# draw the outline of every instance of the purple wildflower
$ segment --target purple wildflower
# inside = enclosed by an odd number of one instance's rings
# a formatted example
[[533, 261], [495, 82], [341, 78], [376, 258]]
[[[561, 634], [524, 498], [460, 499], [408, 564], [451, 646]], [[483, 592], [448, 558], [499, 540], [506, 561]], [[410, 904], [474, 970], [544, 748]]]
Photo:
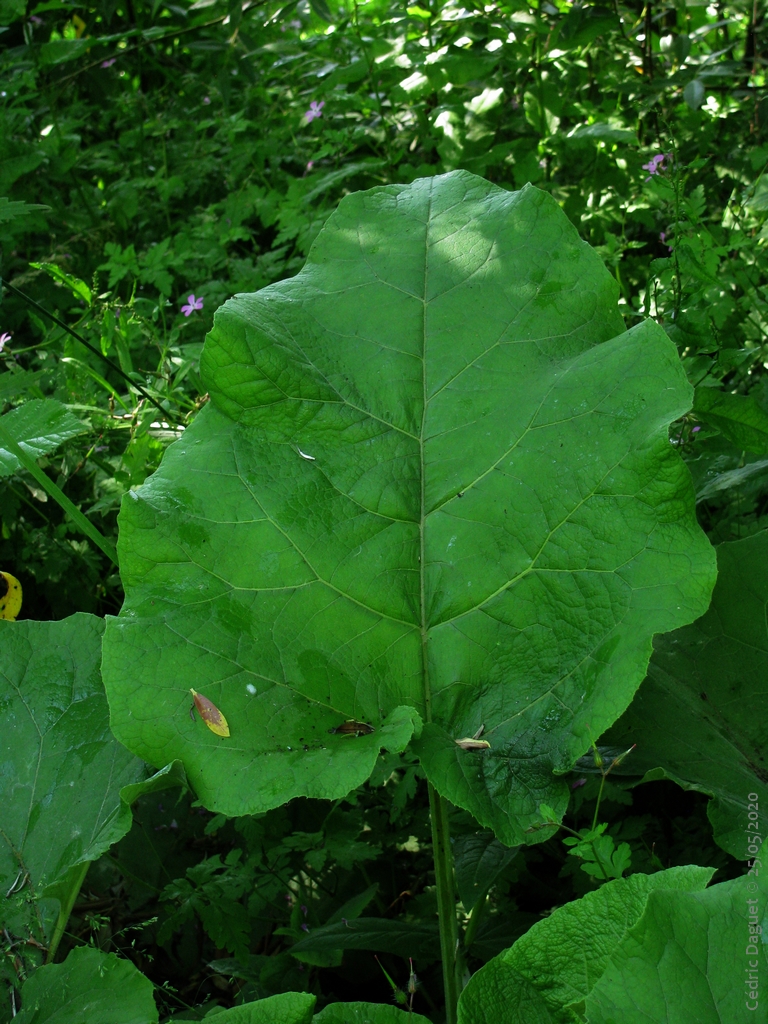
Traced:
[[30, 15], [29, 21], [36, 26], [39, 26], [43, 24], [43, 19], [36, 15]]
[[309, 927], [306, 923], [302, 923], [301, 925], [301, 929], [306, 932], [309, 932]]
[[196, 298], [194, 294], [190, 294], [187, 299], [187, 304], [181, 306], [181, 310], [185, 317], [189, 317], [193, 311], [200, 310], [203, 308], [204, 301], [203, 297], [198, 297]]
[[574, 790], [586, 784], [586, 778], [579, 778], [571, 785], [571, 789]]
[[103, 70], [110, 67], [116, 62], [116, 58], [112, 58], [102, 62], [100, 66]]
[[305, 112], [305, 116], [307, 123], [311, 123], [311, 121], [322, 116], [322, 109], [325, 105], [325, 101], [311, 101], [309, 110]]
[[4, 332], [0, 337], [0, 353], [2, 352], [7, 342], [11, 340], [12, 336], [9, 332]]
[[665, 160], [671, 160], [673, 154], [669, 153], [659, 153], [650, 159], [650, 161], [641, 167], [649, 172], [649, 177], [645, 179], [648, 181], [653, 176], [657, 174], [664, 169], [664, 164]]
[[701, 427], [697, 425], [692, 428], [692, 433], [696, 433], [696, 432], [700, 431]]
[[305, 905], [301, 905], [300, 909], [306, 919], [306, 917], [308, 913], [308, 907]]
[[202, 101], [204, 105], [209, 105], [211, 101], [209, 96], [205, 96]]

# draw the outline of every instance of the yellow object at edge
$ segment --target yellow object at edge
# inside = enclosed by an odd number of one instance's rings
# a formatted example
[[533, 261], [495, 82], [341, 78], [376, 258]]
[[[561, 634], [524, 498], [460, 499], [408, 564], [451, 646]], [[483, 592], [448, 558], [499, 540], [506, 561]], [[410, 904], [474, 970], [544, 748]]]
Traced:
[[20, 583], [12, 574], [0, 571], [0, 619], [13, 620], [17, 619], [22, 603], [22, 588]]

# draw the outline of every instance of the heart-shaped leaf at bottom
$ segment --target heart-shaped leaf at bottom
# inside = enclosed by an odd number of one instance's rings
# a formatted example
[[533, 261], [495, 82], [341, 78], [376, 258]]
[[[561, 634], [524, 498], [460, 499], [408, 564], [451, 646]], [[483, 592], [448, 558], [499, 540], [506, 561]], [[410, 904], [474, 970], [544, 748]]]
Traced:
[[768, 532], [717, 546], [718, 576], [709, 611], [693, 624], [657, 638], [647, 677], [624, 715], [606, 734], [602, 741], [624, 749], [635, 743], [636, 748], [619, 770], [619, 774], [645, 774], [644, 782], [666, 777], [683, 786], [712, 795], [708, 810], [717, 842], [737, 859], [752, 858], [758, 852], [748, 833], [758, 831], [759, 810], [768, 806], [768, 627], [765, 610], [768, 600]]
[[252, 1002], [215, 1013], [215, 1019], [222, 1024], [429, 1024], [428, 1019], [418, 1014], [406, 1014], [396, 1007], [382, 1004], [356, 1002], [350, 1003], [337, 1003], [326, 1006], [319, 1014], [313, 1015], [316, 997], [308, 993], [288, 992]]
[[21, 995], [22, 1009], [14, 1018], [14, 1024], [156, 1024], [158, 1016], [153, 994], [153, 985], [131, 962], [89, 947], [79, 947], [72, 950], [64, 963], [41, 967], [24, 983]]
[[408, 1013], [397, 1007], [384, 1004], [355, 1002], [351, 1003], [337, 1003], [328, 1005], [318, 1014], [313, 1019], [313, 1024], [429, 1024], [428, 1019], [417, 1013]]
[[598, 890], [555, 910], [550, 916], [536, 924], [508, 949], [487, 964], [471, 978], [459, 1000], [459, 1024], [533, 1024], [574, 1019], [564, 1012], [566, 1007], [582, 1003], [606, 969], [618, 944], [630, 928], [640, 919], [650, 893], [657, 889], [703, 890], [714, 870], [688, 865], [649, 875], [637, 874], [606, 883]]
[[[298, 992], [286, 992], [218, 1012], [215, 1016], [216, 1021], [222, 1024], [312, 1024], [316, 996], [308, 993]], [[168, 1024], [175, 1024], [172, 1019]]]

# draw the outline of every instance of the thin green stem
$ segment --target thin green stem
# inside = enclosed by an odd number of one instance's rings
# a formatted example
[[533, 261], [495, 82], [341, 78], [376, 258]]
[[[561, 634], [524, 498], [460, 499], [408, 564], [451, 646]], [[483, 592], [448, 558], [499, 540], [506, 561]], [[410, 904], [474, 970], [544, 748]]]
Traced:
[[35, 300], [7, 281], [3, 281], [2, 286], [7, 288], [60, 327], [86, 348], [98, 357], [160, 411], [165, 419], [169, 420], [173, 417], [166, 409], [139, 384], [130, 377], [125, 371], [106, 356], [63, 321]]
[[445, 998], [446, 1024], [457, 1024], [457, 1007], [460, 988], [458, 973], [458, 924], [456, 912], [456, 902], [447, 804], [430, 783], [428, 787], [429, 793], [432, 838], [437, 894], [440, 938]]
[[118, 561], [116, 549], [85, 516], [79, 509], [42, 470], [34, 459], [13, 438], [0, 420], [0, 444], [15, 456], [19, 462], [35, 479], [41, 486], [60, 506], [69, 516], [77, 527], [83, 533], [106, 554], [117, 567]]
[[87, 861], [73, 869], [68, 890], [60, 902], [60, 909], [46, 957], [46, 963], [52, 963], [69, 919], [71, 912], [89, 868], [91, 862]]
[[593, 831], [597, 827], [598, 821], [599, 809], [602, 798], [604, 788], [607, 775], [607, 773], [601, 773], [601, 782], [598, 794], [592, 823], [592, 827]]
[[465, 950], [469, 950], [475, 938], [480, 923], [484, 917], [488, 906], [488, 896], [487, 891], [477, 901], [471, 911], [468, 920], [463, 939], [463, 945]]

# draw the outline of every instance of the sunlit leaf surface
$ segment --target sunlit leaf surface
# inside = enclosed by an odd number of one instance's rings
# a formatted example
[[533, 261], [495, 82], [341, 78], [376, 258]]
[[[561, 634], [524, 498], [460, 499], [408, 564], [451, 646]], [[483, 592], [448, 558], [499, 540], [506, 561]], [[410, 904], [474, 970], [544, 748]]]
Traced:
[[[550, 196], [532, 187], [508, 193], [464, 171], [348, 196], [327, 224], [298, 277], [226, 302], [206, 343], [201, 372], [212, 399], [146, 484], [123, 499], [119, 554], [127, 603], [106, 628], [104, 670], [116, 735], [155, 765], [181, 757], [205, 805], [234, 815], [260, 811], [299, 795], [338, 798], [369, 776], [379, 748], [403, 749], [420, 717], [426, 724], [416, 749], [434, 786], [508, 843], [522, 842], [542, 800], [562, 810], [568, 788], [556, 778], [628, 704], [647, 667], [652, 635], [690, 621], [705, 610], [714, 578], [714, 557], [695, 521], [690, 477], [668, 441], [667, 425], [690, 407], [691, 393], [671, 343], [652, 321], [626, 332], [616, 307], [617, 285]], [[227, 744], [201, 728], [186, 713], [192, 684], [216, 704], [232, 728]], [[372, 724], [375, 733], [349, 736], [332, 732], [345, 719]], [[486, 750], [465, 750], [454, 741], [475, 735], [482, 724]]]

